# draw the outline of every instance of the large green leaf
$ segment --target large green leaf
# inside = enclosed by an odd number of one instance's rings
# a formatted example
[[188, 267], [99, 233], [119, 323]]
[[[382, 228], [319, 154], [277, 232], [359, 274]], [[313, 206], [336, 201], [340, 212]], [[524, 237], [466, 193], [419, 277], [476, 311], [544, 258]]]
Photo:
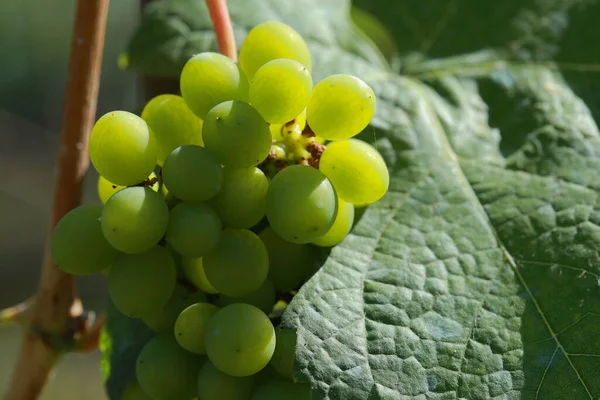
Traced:
[[[370, 80], [379, 98], [379, 112], [373, 123], [380, 145], [393, 147], [391, 192], [381, 201], [367, 210], [350, 237], [333, 251], [325, 266], [304, 286], [285, 315], [284, 324], [298, 329], [297, 378], [314, 383], [314, 399], [598, 399], [600, 386], [596, 373], [600, 368], [600, 291], [597, 284], [600, 276], [600, 217], [597, 173], [600, 136], [587, 108], [552, 70], [542, 67], [506, 67], [503, 71], [493, 68], [487, 76], [470, 79], [444, 75], [431, 82], [437, 91], [414, 79], [395, 77]], [[490, 128], [485, 103], [478, 90], [492, 79], [507, 98], [504, 104], [495, 93], [498, 109], [518, 98], [532, 114], [506, 124], [507, 131]], [[508, 150], [501, 144], [511, 142]]]
[[[469, 1], [433, 2], [382, 0], [366, 2], [395, 35], [400, 51], [421, 53], [400, 75], [393, 74], [370, 43], [348, 22], [348, 2], [341, 0], [242, 0], [229, 2], [239, 41], [251, 26], [271, 18], [289, 23], [307, 37], [313, 54], [317, 79], [333, 72], [350, 72], [370, 82], [379, 99], [374, 123], [360, 135], [381, 150], [391, 171], [390, 193], [366, 210], [350, 236], [332, 252], [320, 271], [301, 289], [282, 318], [284, 326], [297, 328], [296, 380], [312, 382], [313, 399], [357, 400], [388, 399], [486, 399], [597, 400], [600, 396], [600, 236], [600, 134], [593, 118], [600, 96], [585, 83], [597, 84], [596, 53], [583, 54], [595, 37], [587, 35], [593, 22], [584, 12], [592, 1], [510, 1], [493, 3]], [[214, 39], [203, 3], [189, 0], [159, 0], [150, 7], [128, 51], [131, 68], [175, 77], [187, 57], [196, 52], [214, 48]], [[106, 370], [116, 379], [108, 382], [110, 397], [117, 399], [130, 375], [130, 360], [140, 346], [128, 333], [131, 328], [114, 313], [105, 339], [112, 351]], [[418, 9], [415, 19], [425, 26], [436, 26], [441, 4], [450, 4], [460, 11], [425, 51], [419, 43], [402, 38], [408, 22], [397, 15]], [[576, 65], [554, 64], [551, 60], [569, 53]], [[535, 43], [516, 52], [511, 43]], [[587, 27], [572, 27], [568, 21], [586, 21]], [[541, 58], [540, 62], [522, 62], [528, 58]], [[427, 60], [428, 54], [447, 58]], [[524, 36], [515, 26], [532, 33]], [[188, 29], [178, 33], [171, 26]], [[154, 35], [142, 35], [152, 27]], [[582, 33], [576, 42], [573, 31]]]

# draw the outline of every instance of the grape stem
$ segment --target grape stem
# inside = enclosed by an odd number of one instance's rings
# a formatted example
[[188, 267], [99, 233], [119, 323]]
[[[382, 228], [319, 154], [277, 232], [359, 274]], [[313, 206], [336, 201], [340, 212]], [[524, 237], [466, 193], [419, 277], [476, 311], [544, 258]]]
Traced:
[[[53, 205], [49, 232], [47, 237], [39, 287], [25, 319], [20, 350], [4, 400], [33, 400], [38, 398], [55, 363], [66, 349], [48, 338], [59, 337], [72, 344], [78, 343], [87, 349], [96, 347], [103, 318], [98, 319], [91, 323], [76, 295], [74, 277], [57, 269], [52, 260], [49, 247], [52, 229], [64, 214], [80, 204], [82, 196], [82, 183], [89, 164], [87, 149], [89, 134], [95, 118], [107, 13], [109, 0], [78, 0], [75, 13], [61, 135], [54, 186]], [[69, 350], [78, 350], [76, 345]]]
[[226, 0], [206, 0], [207, 7], [213, 24], [213, 28], [216, 36], [220, 52], [226, 56], [237, 62], [237, 49], [234, 35]]

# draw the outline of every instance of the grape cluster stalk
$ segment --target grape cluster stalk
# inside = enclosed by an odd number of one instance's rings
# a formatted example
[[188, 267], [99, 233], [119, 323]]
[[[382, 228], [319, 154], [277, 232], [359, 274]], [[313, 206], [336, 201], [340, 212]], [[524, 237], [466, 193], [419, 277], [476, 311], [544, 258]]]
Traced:
[[136, 364], [136, 381], [130, 385], [123, 399], [230, 400], [310, 399], [310, 385], [294, 382], [295, 332], [282, 329], [277, 322], [289, 299], [316, 270], [315, 248], [336, 246], [349, 234], [354, 222], [355, 207], [363, 207], [380, 199], [388, 190], [389, 172], [377, 149], [353, 137], [365, 129], [375, 114], [376, 98], [371, 88], [359, 78], [344, 74], [332, 75], [314, 84], [311, 73], [312, 61], [307, 44], [295, 30], [281, 22], [267, 21], [253, 28], [241, 45], [238, 64], [224, 55], [208, 52], [195, 55], [185, 64], [180, 77], [181, 95], [159, 95], [148, 102], [139, 117], [127, 111], [111, 111], [100, 118], [93, 127], [88, 145], [91, 162], [99, 173], [98, 194], [102, 204], [86, 204], [72, 210], [59, 221], [50, 242], [54, 261], [60, 269], [72, 275], [106, 274], [111, 302], [127, 317], [140, 319], [157, 334], [142, 349]]

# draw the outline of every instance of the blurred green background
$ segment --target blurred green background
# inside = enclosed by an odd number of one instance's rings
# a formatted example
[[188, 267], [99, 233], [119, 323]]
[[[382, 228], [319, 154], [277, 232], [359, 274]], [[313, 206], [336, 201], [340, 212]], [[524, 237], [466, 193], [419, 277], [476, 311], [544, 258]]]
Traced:
[[[0, 308], [4, 308], [28, 298], [35, 292], [38, 282], [44, 238], [46, 234], [51, 204], [54, 163], [59, 135], [75, 0], [1, 0], [0, 5], [0, 170], [2, 174], [0, 189]], [[135, 0], [113, 0], [110, 6], [98, 109], [98, 116], [112, 109], [134, 110], [138, 97], [138, 79], [135, 74], [119, 70], [117, 63], [118, 56], [132, 34], [139, 17], [139, 2]], [[55, 370], [42, 399], [49, 400], [105, 400], [99, 368], [99, 353], [89, 355], [71, 354], [63, 359]], [[0, 328], [0, 394], [5, 391], [19, 347], [20, 329], [16, 326]], [[102, 276], [80, 279], [79, 291], [86, 308], [100, 312], [104, 307], [106, 288]], [[96, 202], [95, 187], [96, 176], [91, 170], [86, 184], [85, 201]]]

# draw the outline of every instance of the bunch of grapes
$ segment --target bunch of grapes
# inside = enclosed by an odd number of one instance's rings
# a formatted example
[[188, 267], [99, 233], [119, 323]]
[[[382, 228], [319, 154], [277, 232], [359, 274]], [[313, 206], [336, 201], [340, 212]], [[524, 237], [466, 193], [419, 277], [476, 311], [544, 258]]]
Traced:
[[107, 276], [110, 297], [118, 310], [129, 317], [142, 319], [156, 334], [140, 352], [136, 369], [137, 380], [126, 390], [125, 399], [184, 400], [233, 400], [310, 399], [310, 386], [292, 382], [296, 332], [280, 329], [275, 322], [291, 296], [315, 271], [314, 246], [331, 247], [343, 240], [353, 226], [355, 206], [364, 206], [380, 199], [388, 190], [389, 174], [381, 155], [368, 144], [352, 138], [370, 123], [377, 99], [369, 86], [356, 77], [340, 74], [325, 78], [313, 87], [310, 52], [301, 36], [287, 25], [269, 21], [252, 29], [240, 48], [239, 65], [223, 55], [208, 52], [192, 56], [183, 69], [180, 81], [181, 96], [163, 94], [150, 100], [139, 117], [123, 110], [102, 115], [91, 132], [89, 151], [92, 163], [99, 173], [98, 192], [103, 205], [87, 204], [68, 212], [55, 228], [52, 240], [52, 257], [59, 268], [76, 276], [102, 272]]

